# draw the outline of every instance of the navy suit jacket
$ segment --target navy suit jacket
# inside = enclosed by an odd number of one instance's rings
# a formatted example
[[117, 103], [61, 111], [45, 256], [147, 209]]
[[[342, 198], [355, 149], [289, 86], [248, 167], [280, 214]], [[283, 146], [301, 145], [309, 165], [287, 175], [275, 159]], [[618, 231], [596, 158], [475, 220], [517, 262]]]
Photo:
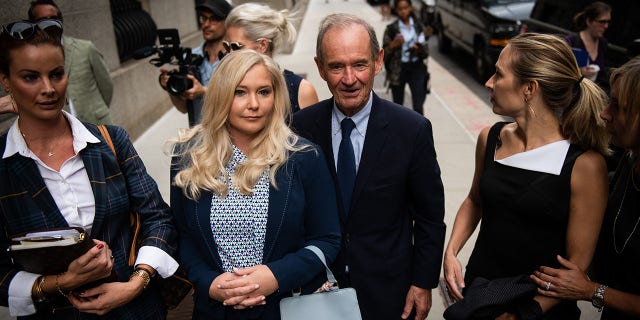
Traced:
[[[364, 319], [390, 319], [387, 314], [399, 319], [403, 310], [396, 310], [398, 305], [403, 305], [409, 286], [413, 285], [423, 288], [435, 288], [438, 283], [445, 236], [444, 211], [444, 193], [434, 147], [431, 124], [428, 120], [411, 110], [380, 98], [374, 92], [371, 111], [349, 211], [345, 212], [341, 204], [342, 247], [338, 258], [332, 267], [338, 278], [356, 289]], [[327, 99], [294, 114], [293, 126], [300, 135], [320, 145], [327, 156], [327, 162], [337, 187], [336, 171], [331, 136], [333, 99]]]
[[[314, 253], [303, 248], [309, 245], [315, 245], [323, 251], [328, 262], [333, 261], [339, 249], [340, 235], [335, 191], [323, 155], [317, 148], [305, 140], [302, 143], [311, 145], [306, 150], [292, 153], [287, 161], [276, 174], [277, 189], [270, 185], [269, 196], [268, 218], [262, 262], [270, 268], [278, 282], [279, 288], [275, 293], [267, 297], [265, 306], [242, 310], [235, 310], [230, 307], [224, 307], [221, 302], [209, 298], [209, 288], [216, 277], [223, 273], [222, 264], [213, 237], [210, 221], [212, 193], [204, 190], [199, 199], [195, 201], [187, 198], [180, 187], [172, 186], [171, 193], [171, 203], [179, 233], [179, 258], [195, 288], [194, 303], [194, 319], [280, 319], [278, 303], [280, 299], [291, 294], [292, 290], [308, 293], [317, 290], [326, 279], [324, 266]], [[179, 169], [176, 163], [179, 159], [174, 159], [171, 176], [172, 182]]]
[[[169, 207], [163, 200], [155, 182], [147, 173], [144, 165], [135, 150], [124, 129], [114, 126], [107, 126], [118, 156], [118, 162], [94, 124], [84, 124], [101, 142], [96, 144], [90, 143], [79, 154], [83, 161], [90, 181], [95, 200], [95, 215], [90, 237], [107, 242], [114, 257], [114, 268], [120, 281], [127, 281], [133, 269], [127, 265], [132, 238], [130, 226], [130, 209], [140, 213], [142, 227], [142, 245], [158, 247], [169, 254], [173, 254], [176, 242], [176, 235]], [[9, 242], [8, 236], [36, 230], [69, 226], [46, 187], [34, 160], [16, 154], [6, 159], [0, 159], [0, 248], [0, 305], [8, 306], [8, 289], [11, 281], [17, 272], [6, 252]], [[159, 319], [158, 315], [165, 313], [161, 300], [156, 290], [150, 289], [145, 291], [131, 302], [123, 307], [115, 309], [100, 319]], [[4, 153], [7, 138], [5, 133], [0, 139], [0, 156]], [[55, 316], [61, 319], [69, 319], [74, 316], [56, 310]], [[46, 315], [45, 318], [53, 318], [54, 315]]]

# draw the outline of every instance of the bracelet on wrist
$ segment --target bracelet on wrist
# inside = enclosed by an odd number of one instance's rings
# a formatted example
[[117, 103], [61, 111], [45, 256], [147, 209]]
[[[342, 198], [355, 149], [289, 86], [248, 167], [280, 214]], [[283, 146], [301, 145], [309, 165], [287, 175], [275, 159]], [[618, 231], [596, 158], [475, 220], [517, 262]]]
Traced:
[[45, 293], [43, 289], [45, 280], [47, 278], [44, 276], [39, 276], [36, 280], [34, 284], [34, 292], [33, 294], [36, 299], [36, 301], [40, 302], [47, 301], [47, 298]]
[[56, 289], [60, 295], [61, 295], [66, 298], [67, 296], [68, 298], [68, 293], [65, 293], [61, 288], [59, 284], [59, 277], [63, 275], [64, 273], [65, 272], [58, 274], [57, 273], [55, 280], [55, 285]]
[[144, 283], [143, 290], [146, 289], [151, 279], [149, 272], [144, 269], [140, 268], [138, 268], [131, 274], [129, 279], [131, 280], [132, 278], [137, 276], [143, 279]]

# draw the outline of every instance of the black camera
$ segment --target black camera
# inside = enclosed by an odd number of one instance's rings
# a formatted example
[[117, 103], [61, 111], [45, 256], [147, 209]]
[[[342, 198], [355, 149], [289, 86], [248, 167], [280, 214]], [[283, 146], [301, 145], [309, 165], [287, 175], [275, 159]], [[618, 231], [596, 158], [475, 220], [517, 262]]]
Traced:
[[170, 71], [165, 90], [171, 94], [178, 96], [193, 87], [193, 81], [186, 76], [190, 74], [200, 81], [200, 76], [198, 71], [198, 67], [203, 61], [203, 56], [192, 53], [191, 48], [180, 47], [180, 39], [177, 29], [157, 29], [159, 45], [151, 47], [147, 47], [137, 50], [133, 55], [134, 59], [142, 59], [157, 53], [157, 57], [151, 59], [149, 62], [157, 67], [167, 64], [177, 65], [179, 69]]

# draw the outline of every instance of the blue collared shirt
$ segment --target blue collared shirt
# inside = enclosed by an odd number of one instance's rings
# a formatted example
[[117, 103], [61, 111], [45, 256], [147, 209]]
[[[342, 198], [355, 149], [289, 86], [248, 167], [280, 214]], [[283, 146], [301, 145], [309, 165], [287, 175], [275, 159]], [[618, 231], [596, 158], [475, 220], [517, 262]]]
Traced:
[[[220, 61], [217, 60], [211, 64], [204, 53], [204, 47], [207, 42], [203, 42], [200, 46], [193, 49], [191, 54], [195, 54], [202, 55], [204, 58], [202, 64], [198, 66], [198, 70], [200, 74], [200, 82], [203, 86], [208, 87], [210, 80], [218, 65]], [[201, 123], [202, 117], [202, 109], [204, 102], [204, 97], [193, 99], [193, 106], [195, 123], [197, 124]]]
[[[356, 125], [355, 130], [352, 130], [350, 138], [353, 146], [356, 163], [356, 170], [358, 170], [366, 134], [370, 114], [372, 106], [372, 92], [370, 92], [369, 100], [362, 110], [351, 117], [355, 124]], [[341, 127], [340, 123], [346, 116], [339, 110], [334, 101], [332, 116], [331, 131], [332, 144], [334, 159], [334, 164], [337, 169], [337, 163], [339, 147], [342, 137]]]

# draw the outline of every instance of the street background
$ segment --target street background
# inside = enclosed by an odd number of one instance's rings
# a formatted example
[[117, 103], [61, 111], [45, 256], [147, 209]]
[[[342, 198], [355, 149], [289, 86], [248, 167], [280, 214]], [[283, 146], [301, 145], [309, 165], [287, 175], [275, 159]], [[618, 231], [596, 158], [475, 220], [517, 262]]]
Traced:
[[[445, 56], [438, 53], [435, 35], [430, 41], [431, 55], [428, 61], [428, 65], [431, 76], [431, 92], [428, 96], [424, 107], [426, 116], [433, 124], [435, 145], [445, 190], [445, 221], [447, 225], [447, 243], [458, 207], [468, 193], [474, 170], [474, 159], [476, 138], [481, 129], [503, 118], [492, 113], [488, 91], [471, 76], [472, 58], [454, 49], [451, 55]], [[325, 83], [319, 76], [314, 62], [316, 35], [320, 20], [328, 14], [339, 12], [353, 13], [365, 19], [374, 26], [380, 42], [386, 25], [391, 21], [383, 21], [377, 7], [372, 7], [363, 0], [309, 0], [300, 25], [298, 39], [291, 54], [276, 54], [274, 58], [283, 67], [305, 76], [315, 87], [321, 100], [332, 97]], [[135, 140], [134, 144], [145, 164], [149, 173], [157, 182], [165, 200], [169, 202], [169, 170], [170, 158], [164, 154], [166, 141], [187, 125], [187, 117], [172, 108]], [[442, 319], [445, 299], [440, 289], [433, 289], [433, 306], [427, 319]], [[390, 94], [384, 86], [384, 69], [376, 78], [374, 90], [378, 95], [391, 100]], [[170, 319], [190, 319], [189, 303], [185, 303], [170, 314]], [[599, 315], [589, 303], [580, 303], [583, 314], [582, 319], [598, 319]], [[460, 254], [458, 259], [465, 265], [475, 241], [475, 233]], [[0, 320], [12, 319], [4, 306], [0, 311]], [[407, 88], [405, 99], [405, 106], [410, 106], [411, 99]], [[414, 0], [414, 6], [419, 9], [419, 3]]]

